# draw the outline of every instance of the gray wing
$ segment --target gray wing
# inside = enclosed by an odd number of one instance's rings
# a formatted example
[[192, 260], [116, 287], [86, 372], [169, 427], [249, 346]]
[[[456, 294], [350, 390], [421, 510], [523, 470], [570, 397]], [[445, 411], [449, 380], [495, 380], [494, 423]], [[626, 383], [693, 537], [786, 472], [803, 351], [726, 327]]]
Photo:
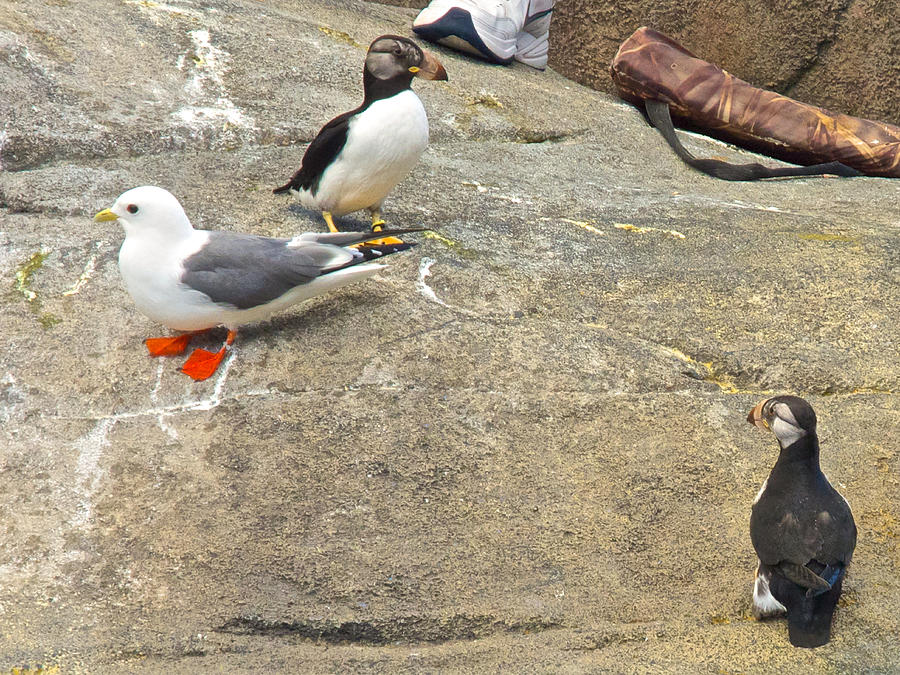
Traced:
[[183, 262], [184, 270], [180, 280], [188, 286], [209, 296], [214, 302], [228, 304], [243, 310], [265, 304], [279, 297], [293, 288], [310, 282], [322, 274], [344, 266], [355, 260], [356, 255], [341, 247], [315, 241], [279, 239], [217, 231], [211, 232], [207, 244]]

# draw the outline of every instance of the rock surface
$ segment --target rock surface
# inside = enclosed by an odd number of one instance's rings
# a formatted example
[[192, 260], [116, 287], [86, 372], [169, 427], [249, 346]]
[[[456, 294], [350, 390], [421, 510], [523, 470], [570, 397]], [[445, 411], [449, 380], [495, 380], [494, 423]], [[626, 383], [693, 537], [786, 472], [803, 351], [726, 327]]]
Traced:
[[[898, 306], [900, 299], [900, 181], [811, 179], [732, 185], [690, 172], [633, 109], [549, 71], [493, 67], [438, 49], [451, 81], [415, 85], [431, 117], [432, 144], [415, 173], [387, 199], [388, 223], [435, 228], [412, 253], [394, 256], [382, 275], [243, 330], [233, 356], [215, 379], [197, 385], [176, 371], [181, 360], [147, 358], [140, 340], [162, 330], [134, 310], [115, 268], [121, 230], [89, 219], [128, 187], [151, 183], [176, 192], [196, 226], [285, 236], [323, 226], [318, 216], [270, 194], [296, 167], [307, 141], [329, 117], [357, 105], [364, 47], [379, 33], [408, 34], [412, 10], [358, 2], [137, 0], [118, 3], [0, 0], [0, 118], [6, 120], [0, 139], [0, 300], [0, 674], [22, 666], [67, 672], [557, 671], [682, 672], [894, 672], [900, 669], [900, 540]], [[784, 622], [748, 618], [754, 558], [748, 535], [749, 505], [777, 455], [775, 441], [744, 421], [750, 406], [774, 391], [807, 396], [819, 413], [823, 468], [852, 504], [861, 535], [829, 645], [810, 652], [789, 647]], [[688, 137], [697, 153], [749, 157], [717, 142]]]

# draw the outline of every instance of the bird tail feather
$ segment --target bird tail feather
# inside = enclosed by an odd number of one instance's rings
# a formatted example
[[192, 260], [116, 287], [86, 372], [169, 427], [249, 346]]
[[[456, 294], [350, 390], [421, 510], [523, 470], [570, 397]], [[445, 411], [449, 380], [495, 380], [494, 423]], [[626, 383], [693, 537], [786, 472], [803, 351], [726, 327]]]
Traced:
[[825, 644], [830, 641], [830, 637], [832, 618], [840, 595], [842, 584], [841, 577], [829, 591], [821, 593], [811, 597], [807, 594], [799, 597], [796, 602], [789, 603], [787, 613], [789, 636], [790, 643], [797, 647], [814, 648]]
[[[830, 639], [832, 617], [842, 590], [843, 574], [839, 572], [836, 577], [828, 576], [835, 579], [827, 591], [809, 592], [805, 584], [788, 578], [778, 565], [779, 573], [770, 577], [770, 592], [786, 609], [790, 643], [796, 647], [813, 648], [826, 644]], [[822, 575], [828, 567], [816, 561], [812, 562]], [[806, 579], [805, 583], [812, 583], [811, 579]], [[799, 571], [797, 577], [803, 574]]]

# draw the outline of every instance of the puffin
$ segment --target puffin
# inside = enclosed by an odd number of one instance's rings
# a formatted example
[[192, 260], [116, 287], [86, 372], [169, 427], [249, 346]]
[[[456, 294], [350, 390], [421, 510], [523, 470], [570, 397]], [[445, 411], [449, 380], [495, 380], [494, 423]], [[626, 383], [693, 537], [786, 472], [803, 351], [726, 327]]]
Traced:
[[[412, 248], [413, 243], [359, 246], [378, 236], [370, 232], [304, 233], [287, 240], [239, 233], [194, 229], [178, 199], [164, 188], [143, 185], [121, 193], [112, 206], [94, 215], [94, 222], [120, 221], [126, 234], [119, 252], [118, 265], [126, 286], [138, 310], [151, 319], [183, 334], [172, 337], [150, 338], [144, 342], [151, 356], [170, 356], [184, 353], [192, 338], [222, 324], [228, 330], [226, 342], [218, 352], [195, 349], [180, 370], [196, 381], [207, 379], [215, 372], [233, 343], [240, 325], [267, 319], [270, 315], [310, 298], [372, 275], [385, 266], [376, 262], [385, 256]], [[421, 228], [384, 231], [392, 236], [421, 230]]]
[[797, 396], [782, 395], [763, 400], [751, 410], [747, 418], [749, 423], [773, 432], [780, 446], [778, 459], [753, 502], [750, 520], [750, 537], [758, 558], [753, 594], [753, 614], [759, 619], [787, 613], [789, 641], [796, 647], [815, 648], [830, 641], [832, 617], [840, 595], [844, 577], [856, 545], [857, 531], [849, 504], [832, 486], [820, 468], [816, 413], [807, 401]]
[[[373, 231], [380, 231], [385, 223], [381, 215], [382, 203], [389, 192], [412, 171], [429, 141], [428, 121], [424, 107], [410, 86], [414, 77], [432, 80], [447, 80], [446, 70], [435, 57], [408, 38], [394, 35], [382, 35], [372, 42], [366, 55], [363, 72], [364, 100], [359, 107], [334, 118], [323, 127], [307, 148], [300, 167], [287, 183], [273, 190], [274, 194], [292, 193], [304, 207], [321, 211], [330, 232], [337, 232], [333, 218], [364, 209], [370, 212]], [[399, 241], [385, 238], [375, 243], [386, 244]]]

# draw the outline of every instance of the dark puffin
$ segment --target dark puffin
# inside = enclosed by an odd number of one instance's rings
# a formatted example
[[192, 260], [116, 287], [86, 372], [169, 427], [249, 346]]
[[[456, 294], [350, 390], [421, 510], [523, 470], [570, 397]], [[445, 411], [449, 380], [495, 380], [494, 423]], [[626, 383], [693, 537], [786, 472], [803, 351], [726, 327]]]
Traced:
[[303, 206], [321, 211], [330, 231], [337, 232], [332, 218], [363, 209], [371, 213], [373, 231], [379, 231], [384, 223], [379, 212], [384, 198], [413, 168], [427, 146], [429, 134], [427, 117], [423, 105], [410, 86], [414, 76], [432, 80], [447, 80], [446, 71], [437, 59], [407, 38], [385, 34], [372, 42], [367, 52], [363, 73], [364, 100], [360, 106], [329, 121], [308, 146], [299, 169], [288, 183], [272, 191], [277, 194], [290, 192], [296, 195]]
[[753, 593], [753, 610], [758, 619], [787, 612], [790, 644], [799, 647], [817, 647], [829, 642], [832, 616], [840, 594], [846, 569], [855, 548], [857, 532], [849, 504], [831, 485], [819, 466], [819, 445], [816, 433], [816, 414], [806, 400], [795, 396], [783, 395], [761, 401], [748, 415], [748, 423], [774, 432], [781, 449], [777, 461], [753, 503], [750, 521], [751, 540], [759, 559]]

